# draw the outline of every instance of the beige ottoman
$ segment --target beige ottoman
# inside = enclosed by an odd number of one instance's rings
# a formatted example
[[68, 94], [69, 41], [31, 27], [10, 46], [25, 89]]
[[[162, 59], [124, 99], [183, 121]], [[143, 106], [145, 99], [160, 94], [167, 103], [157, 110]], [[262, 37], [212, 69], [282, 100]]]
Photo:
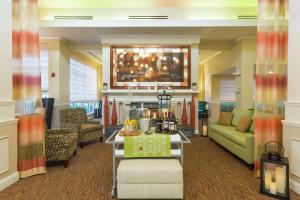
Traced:
[[127, 160], [121, 160], [117, 170], [117, 193], [119, 199], [183, 199], [183, 173], [182, 168], [180, 162], [176, 159], [129, 159]]

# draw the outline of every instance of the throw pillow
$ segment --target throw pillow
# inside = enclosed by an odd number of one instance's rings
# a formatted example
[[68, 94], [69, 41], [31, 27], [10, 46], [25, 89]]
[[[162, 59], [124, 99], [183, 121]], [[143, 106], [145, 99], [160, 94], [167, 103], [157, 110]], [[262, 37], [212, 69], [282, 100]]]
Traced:
[[242, 116], [239, 121], [237, 127], [236, 125], [236, 130], [244, 133], [247, 132], [251, 124], [251, 118], [248, 116]]
[[218, 124], [221, 125], [227, 126], [231, 126], [232, 119], [233, 115], [231, 112], [220, 112], [220, 114]]
[[237, 126], [239, 121], [242, 116], [249, 116], [250, 118], [251, 114], [251, 110], [242, 110], [235, 108], [232, 113], [233, 113], [232, 125], [236, 127]]

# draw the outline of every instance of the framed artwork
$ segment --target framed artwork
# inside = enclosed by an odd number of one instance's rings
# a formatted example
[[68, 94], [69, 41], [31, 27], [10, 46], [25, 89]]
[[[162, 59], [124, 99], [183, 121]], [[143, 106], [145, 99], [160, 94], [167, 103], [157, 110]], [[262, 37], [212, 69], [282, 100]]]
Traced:
[[130, 87], [147, 88], [154, 88], [156, 84], [158, 85], [169, 85], [175, 89], [190, 89], [191, 85], [191, 48], [189, 45], [183, 46], [142, 46], [116, 45], [110, 46], [110, 89], [126, 89]]

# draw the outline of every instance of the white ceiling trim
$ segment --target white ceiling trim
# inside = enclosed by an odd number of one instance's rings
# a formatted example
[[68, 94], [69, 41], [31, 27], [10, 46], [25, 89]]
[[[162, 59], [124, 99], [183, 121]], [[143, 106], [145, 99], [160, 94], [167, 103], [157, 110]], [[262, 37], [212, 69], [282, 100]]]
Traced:
[[257, 19], [245, 19], [241, 20], [235, 19], [206, 19], [202, 20], [137, 20], [139, 21], [133, 20], [40, 20], [40, 28], [57, 27], [130, 27], [134, 28], [141, 27], [252, 27], [257, 25]]
[[198, 45], [200, 42], [200, 37], [198, 36], [189, 36], [167, 35], [142, 35], [138, 36], [138, 35], [133, 36], [127, 35], [118, 35], [114, 36], [101, 36], [101, 44], [105, 45], [106, 44], [140, 44], [138, 45], [145, 44], [161, 44], [163, 40], [163, 44], [182, 44], [180, 45], [187, 44], [194, 44]]

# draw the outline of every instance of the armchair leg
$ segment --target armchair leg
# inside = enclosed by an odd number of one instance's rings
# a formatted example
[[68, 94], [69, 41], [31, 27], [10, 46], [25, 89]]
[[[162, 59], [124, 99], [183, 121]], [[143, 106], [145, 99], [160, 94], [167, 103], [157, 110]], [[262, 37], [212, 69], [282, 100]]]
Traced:
[[77, 150], [75, 150], [73, 154], [75, 157], [77, 153]]
[[250, 171], [254, 170], [254, 164], [247, 164], [248, 168]]
[[64, 168], [67, 168], [68, 166], [69, 160], [65, 160], [64, 163]]
[[84, 146], [83, 142], [82, 144], [81, 142], [80, 147], [83, 148]]
[[101, 136], [100, 139], [100, 143], [104, 142], [103, 141], [103, 136]]

